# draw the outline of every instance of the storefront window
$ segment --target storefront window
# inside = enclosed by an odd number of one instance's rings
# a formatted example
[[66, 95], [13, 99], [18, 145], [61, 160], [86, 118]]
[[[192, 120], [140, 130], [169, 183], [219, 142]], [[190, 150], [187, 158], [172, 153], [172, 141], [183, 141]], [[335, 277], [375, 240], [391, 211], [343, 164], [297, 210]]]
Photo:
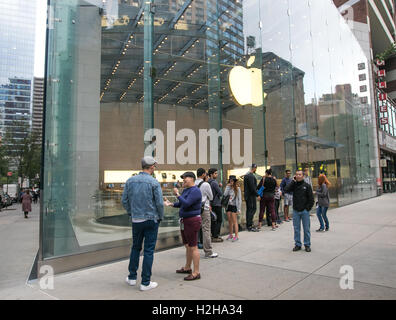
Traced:
[[[361, 88], [369, 82], [359, 81], [359, 74], [369, 72], [369, 63], [345, 21], [331, 1], [286, 1], [254, 0], [156, 1], [149, 3], [137, 0], [58, 0], [50, 2], [47, 78], [44, 176], [41, 250], [45, 259], [129, 245], [131, 241], [130, 221], [120, 201], [125, 181], [140, 171], [140, 160], [149, 147], [153, 147], [153, 154], [160, 162], [156, 176], [162, 187], [164, 195], [173, 200], [171, 191], [183, 172], [204, 168], [216, 167], [219, 171], [219, 180], [224, 186], [229, 175], [237, 175], [243, 187], [243, 176], [252, 162], [258, 165], [258, 179], [270, 166], [278, 180], [282, 179], [285, 169], [308, 168], [316, 186], [318, 174], [325, 172], [331, 182], [331, 205], [340, 206], [376, 195], [375, 174], [375, 147], [371, 144], [375, 123], [362, 117], [362, 110], [372, 110], [370, 92]], [[160, 239], [174, 238], [179, 234], [178, 211], [166, 207], [165, 218], [160, 227]], [[207, 139], [208, 129], [215, 133], [216, 139]], [[245, 223], [243, 208], [240, 223]]]

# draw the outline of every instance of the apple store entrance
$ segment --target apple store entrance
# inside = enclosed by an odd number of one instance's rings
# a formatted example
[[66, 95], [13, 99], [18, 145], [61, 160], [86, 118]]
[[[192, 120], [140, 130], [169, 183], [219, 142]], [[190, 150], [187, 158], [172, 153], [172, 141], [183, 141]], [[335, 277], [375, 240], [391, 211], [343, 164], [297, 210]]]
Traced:
[[[298, 6], [292, 1], [251, 0], [157, 0], [50, 0], [49, 13], [46, 76], [44, 159], [40, 237], [39, 264], [51, 264], [59, 272], [126, 257], [131, 244], [131, 222], [120, 201], [126, 180], [140, 171], [140, 160], [147, 148], [153, 146], [154, 155], [162, 160], [155, 174], [164, 194], [173, 202], [172, 188], [179, 183], [181, 172], [214, 167], [219, 171], [218, 181], [225, 185], [229, 175], [236, 175], [242, 188], [244, 175], [249, 168], [242, 160], [247, 153], [258, 166], [257, 179], [262, 177], [267, 167], [271, 167], [279, 183], [283, 177], [285, 169], [308, 168], [314, 184], [320, 172], [325, 172], [332, 184], [330, 191], [332, 207], [377, 195], [372, 162], [375, 158], [375, 147], [371, 144], [374, 124], [361, 117], [359, 111], [372, 103], [370, 93], [361, 93], [358, 72], [370, 72], [369, 61], [333, 3], [301, 0]], [[160, 227], [157, 249], [180, 245], [178, 211], [166, 206], [164, 219]], [[217, 138], [202, 144], [202, 130], [214, 130]], [[245, 202], [238, 222], [243, 226], [245, 221]], [[222, 231], [226, 231], [229, 223], [223, 218]], [[185, 145], [191, 139], [196, 147], [191, 149]], [[164, 158], [159, 156], [160, 150], [166, 150]]]

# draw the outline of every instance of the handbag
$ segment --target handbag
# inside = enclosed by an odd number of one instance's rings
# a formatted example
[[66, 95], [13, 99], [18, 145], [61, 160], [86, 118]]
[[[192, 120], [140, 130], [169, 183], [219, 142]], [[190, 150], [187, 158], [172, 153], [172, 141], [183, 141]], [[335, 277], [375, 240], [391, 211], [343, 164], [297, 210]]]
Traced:
[[264, 186], [261, 186], [258, 191], [257, 191], [260, 197], [264, 196], [263, 195], [264, 190]]
[[226, 195], [226, 196], [223, 195], [221, 199], [221, 205], [225, 208], [227, 208], [230, 198], [230, 195]]

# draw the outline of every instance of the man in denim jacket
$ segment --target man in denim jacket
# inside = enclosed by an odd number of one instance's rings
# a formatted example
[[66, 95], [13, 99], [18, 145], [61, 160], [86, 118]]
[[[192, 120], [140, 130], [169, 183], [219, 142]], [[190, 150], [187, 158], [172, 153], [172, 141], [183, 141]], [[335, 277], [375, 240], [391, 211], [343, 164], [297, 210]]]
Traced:
[[143, 171], [127, 180], [122, 197], [122, 202], [124, 207], [132, 218], [132, 227], [133, 243], [131, 251], [129, 267], [129, 275], [126, 280], [129, 285], [136, 285], [137, 273], [139, 262], [140, 253], [144, 239], [144, 255], [142, 271], [142, 280], [140, 290], [144, 291], [156, 288], [158, 283], [150, 281], [154, 253], [158, 232], [159, 224], [163, 217], [164, 211], [164, 205], [161, 187], [158, 181], [152, 177], [157, 164], [154, 158], [150, 156], [146, 156], [141, 160]]

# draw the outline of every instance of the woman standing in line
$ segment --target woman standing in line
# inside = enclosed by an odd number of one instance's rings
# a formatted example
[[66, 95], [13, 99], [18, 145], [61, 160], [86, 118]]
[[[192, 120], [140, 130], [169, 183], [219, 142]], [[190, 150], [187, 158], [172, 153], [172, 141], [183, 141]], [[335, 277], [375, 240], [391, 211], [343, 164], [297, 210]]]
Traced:
[[[229, 178], [229, 183], [228, 183], [223, 196], [230, 196], [228, 204], [226, 211], [229, 224], [229, 237], [225, 240], [231, 240], [234, 242], [239, 240], [238, 233], [238, 223], [237, 214], [241, 214], [241, 205], [242, 201], [241, 190], [238, 184], [236, 176], [231, 175]], [[233, 232], [235, 229], [235, 236], [233, 236]]]
[[273, 178], [272, 173], [272, 169], [267, 169], [264, 176], [261, 180], [257, 188], [259, 190], [264, 185], [264, 190], [260, 201], [260, 205], [259, 224], [258, 229], [261, 229], [264, 213], [266, 210], [266, 215], [267, 225], [270, 226], [272, 225], [272, 231], [275, 231], [278, 227], [276, 223], [277, 219], [275, 211], [275, 192], [277, 185], [277, 181]]
[[329, 222], [327, 216], [327, 212], [330, 203], [328, 187], [330, 186], [330, 183], [327, 178], [324, 174], [320, 174], [318, 178], [318, 187], [316, 191], [317, 199], [318, 199], [317, 216], [320, 224], [320, 228], [315, 231], [319, 232], [328, 231], [329, 229]]
[[31, 210], [32, 197], [30, 194], [28, 189], [27, 188], [25, 192], [22, 196], [22, 210], [24, 213], [25, 218], [28, 218], [28, 213], [32, 211]]

